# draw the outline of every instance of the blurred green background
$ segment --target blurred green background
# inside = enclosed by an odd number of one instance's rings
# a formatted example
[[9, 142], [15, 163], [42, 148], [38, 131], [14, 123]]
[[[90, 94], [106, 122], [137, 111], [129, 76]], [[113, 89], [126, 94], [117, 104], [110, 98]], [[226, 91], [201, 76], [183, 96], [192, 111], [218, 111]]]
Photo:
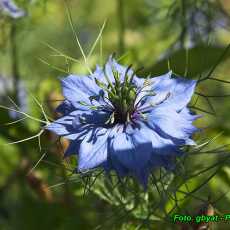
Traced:
[[[206, 135], [210, 138], [221, 135], [211, 144], [212, 148], [229, 144], [230, 132], [230, 99], [219, 95], [230, 95], [230, 85], [224, 81], [230, 80], [230, 51], [225, 49], [230, 41], [230, 0], [224, 0], [160, 0], [76, 0], [68, 1], [58, 0], [22, 1], [17, 0], [17, 5], [26, 11], [26, 16], [14, 19], [2, 11], [0, 13], [0, 105], [15, 108], [12, 100], [25, 112], [37, 118], [44, 120], [39, 103], [43, 105], [47, 115], [53, 118], [58, 117], [54, 110], [62, 98], [59, 77], [67, 76], [69, 72], [79, 74], [87, 73], [85, 62], [74, 35], [77, 35], [87, 58], [87, 65], [93, 70], [96, 64], [103, 64], [111, 53], [115, 52], [121, 63], [129, 65], [131, 62], [135, 68], [143, 67], [142, 76], [155, 76], [165, 73], [170, 69], [180, 75], [196, 79], [203, 78], [209, 74], [213, 67], [217, 66], [210, 76], [223, 81], [211, 80], [202, 81], [197, 88], [198, 95], [194, 96], [195, 110], [204, 117], [196, 124], [205, 130], [197, 137], [198, 143], [207, 140]], [[104, 229], [109, 229], [102, 224], [111, 216], [116, 215], [114, 208], [106, 199], [100, 199], [94, 192], [84, 193], [84, 181], [69, 178], [76, 162], [72, 158], [63, 162], [63, 152], [68, 144], [66, 140], [59, 141], [53, 134], [46, 132], [42, 134], [40, 141], [37, 137], [26, 142], [7, 145], [6, 144], [36, 135], [40, 131], [42, 124], [31, 119], [21, 119], [24, 117], [1, 107], [0, 115], [0, 230], [39, 230], [94, 229], [99, 226]], [[230, 185], [230, 162], [224, 161], [214, 179], [210, 180], [198, 193], [199, 197], [216, 200], [224, 194], [214, 205], [216, 213], [230, 213], [230, 194], [227, 193]], [[194, 172], [217, 161], [223, 152], [219, 153], [202, 155], [187, 163], [190, 170]], [[110, 225], [110, 229], [137, 229], [138, 217], [128, 217]], [[176, 226], [155, 221], [151, 226], [143, 225], [143, 229], [175, 229]], [[189, 204], [190, 210], [199, 209], [200, 203], [190, 199]], [[220, 223], [213, 228], [220, 229], [230, 229], [228, 224]], [[68, 6], [71, 13], [75, 34], [68, 19]], [[199, 183], [200, 177], [194, 177], [193, 186]], [[186, 210], [188, 202], [182, 203], [182, 210]], [[6, 124], [19, 119], [23, 120], [13, 124]], [[103, 35], [95, 42], [101, 30]], [[225, 146], [224, 154], [228, 154], [228, 147]], [[218, 95], [218, 97], [204, 97], [203, 94], [211, 96]], [[94, 51], [90, 52], [94, 43], [96, 45]]]

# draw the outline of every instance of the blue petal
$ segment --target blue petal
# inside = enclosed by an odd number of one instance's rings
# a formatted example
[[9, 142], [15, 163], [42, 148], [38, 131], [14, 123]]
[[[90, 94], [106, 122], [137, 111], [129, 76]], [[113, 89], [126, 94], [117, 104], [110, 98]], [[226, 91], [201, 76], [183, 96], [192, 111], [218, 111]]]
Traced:
[[88, 110], [90, 111], [85, 111], [81, 113], [81, 118], [84, 118], [84, 122], [87, 124], [100, 125], [102, 126], [106, 124], [105, 123], [109, 118], [111, 114], [112, 113], [108, 111], [96, 110]]
[[58, 112], [64, 115], [70, 114], [68, 113], [75, 111], [73, 110], [77, 110], [76, 109], [72, 104], [70, 101], [66, 100], [60, 104], [56, 109], [56, 112]]
[[69, 145], [66, 151], [65, 152], [64, 157], [67, 157], [71, 155], [78, 154], [81, 142], [82, 141], [74, 140], [72, 141], [70, 141]]
[[100, 165], [105, 162], [106, 162], [107, 158], [108, 141], [108, 137], [111, 131], [106, 129], [102, 128], [97, 130], [96, 135], [95, 133], [93, 137], [92, 134], [88, 133], [84, 140], [82, 142], [79, 151], [79, 163], [78, 167], [79, 171], [83, 171], [91, 169], [96, 167]]
[[179, 111], [185, 107], [189, 102], [190, 101], [195, 89], [196, 84], [196, 80], [190, 80], [180, 77], [174, 75], [170, 72], [162, 76], [157, 77], [150, 79], [150, 85], [144, 89], [144, 91], [140, 94], [138, 98], [140, 98], [147, 94], [145, 91], [150, 91], [150, 90], [156, 94], [155, 96], [150, 96], [145, 98], [145, 106], [150, 104], [155, 105], [167, 107], [168, 106], [175, 109], [175, 110]]
[[92, 104], [92, 102], [90, 99], [91, 96], [99, 95], [101, 88], [98, 87], [93, 78], [91, 78], [87, 76], [81, 76], [71, 75], [66, 78], [62, 79], [62, 83], [63, 93], [64, 97], [68, 100], [73, 104], [75, 108], [85, 109], [85, 106], [80, 105], [79, 102], [83, 102], [88, 104]]
[[162, 136], [168, 138], [175, 138], [178, 142], [181, 141], [181, 145], [184, 144], [191, 144], [192, 140], [190, 140], [191, 135], [195, 132], [199, 130], [198, 129], [192, 125], [192, 121], [189, 121], [179, 113], [168, 107], [164, 108], [165, 107], [156, 106], [149, 115], [147, 119], [147, 121], [150, 127], [157, 132]]
[[178, 113], [186, 119], [186, 120], [190, 121], [194, 121], [199, 118], [203, 116], [201, 115], [197, 115], [193, 113], [186, 107], [182, 109], [182, 110]]
[[70, 114], [59, 119], [58, 119], [47, 126], [44, 128], [46, 129], [56, 133], [56, 134], [60, 136], [64, 136], [72, 133], [75, 132], [73, 125], [73, 122], [77, 114], [75, 113], [77, 112], [72, 112], [74, 113], [70, 113]]
[[110, 156], [110, 154], [108, 154], [107, 161], [105, 162], [101, 165], [108, 174], [110, 171], [115, 170], [117, 174], [120, 178], [122, 178], [128, 175], [129, 174], [129, 170], [121, 164], [118, 160], [114, 159], [112, 160]]
[[109, 151], [112, 162], [113, 160], [118, 161], [125, 167], [135, 172], [135, 170], [142, 169], [145, 167], [149, 160], [151, 156], [152, 150], [152, 146], [151, 142], [144, 137], [139, 131], [136, 131], [133, 135], [129, 135], [125, 133], [119, 133], [112, 139], [109, 147]]
[[163, 167], [168, 170], [170, 170], [174, 169], [175, 165], [175, 155], [170, 155], [170, 154], [166, 156], [162, 155], [153, 155], [150, 161], [150, 165], [152, 169], [156, 168]]
[[133, 78], [133, 83], [135, 84], [138, 89], [142, 87], [143, 87], [143, 85], [146, 79], [139, 77], [138, 78], [135, 74]]
[[173, 82], [171, 86], [170, 96], [168, 98], [164, 103], [161, 104], [164, 106], [168, 106], [172, 107], [178, 111], [184, 108], [190, 101], [192, 97], [195, 90], [196, 84], [197, 83], [196, 80], [189, 80], [181, 77], [177, 77], [173, 75], [172, 74], [173, 80], [172, 78]]
[[45, 128], [56, 133], [57, 135], [62, 136], [63, 136], [68, 139], [72, 140], [79, 139], [83, 139], [86, 135], [88, 133], [94, 131], [97, 127], [102, 126], [108, 118], [109, 114], [105, 112], [101, 111], [91, 111], [93, 110], [85, 111], [77, 110], [53, 122], [46, 127]]
[[184, 154], [183, 153], [179, 148], [171, 139], [167, 139], [162, 137], [157, 133], [153, 130], [149, 128], [147, 124], [143, 123], [141, 124], [140, 125], [140, 132], [147, 138], [151, 140], [152, 144], [152, 152], [151, 157], [148, 163], [148, 167], [145, 167], [145, 170], [142, 171], [143, 178], [141, 182], [144, 186], [144, 188], [146, 188], [148, 180], [148, 176], [151, 170], [156, 169], [154, 168], [164, 167], [169, 170], [173, 169], [175, 158], [176, 156], [180, 155]]
[[113, 56], [110, 56], [108, 61], [105, 66], [105, 73], [108, 77], [111, 82], [114, 83], [115, 81], [113, 74], [113, 72], [114, 70], [118, 72], [120, 75], [120, 77], [121, 83], [124, 79], [124, 75], [127, 69], [127, 68], [117, 63], [112, 57]]
[[[142, 105], [144, 105], [143, 107], [149, 106], [151, 102], [151, 104], [158, 104], [166, 98], [168, 94], [170, 87], [169, 87], [166, 85], [160, 85], [161, 80], [162, 82], [164, 78], [165, 79], [169, 79], [171, 75], [171, 72], [170, 72], [161, 76], [152, 78], [145, 79], [146, 83], [144, 86], [144, 80], [143, 83], [139, 89], [140, 90], [138, 94], [136, 99], [136, 103], [141, 102]], [[158, 93], [157, 94], [156, 96], [148, 96], [150, 92], [154, 93]], [[160, 92], [159, 88], [157, 91], [157, 89], [158, 84], [159, 85], [161, 86], [162, 90], [161, 91], [163, 92]]]
[[98, 65], [96, 65], [96, 69], [95, 70], [92, 74], [92, 77], [96, 78], [101, 81], [104, 80], [104, 73], [103, 68]]
[[143, 136], [147, 139], [151, 141], [152, 145], [152, 156], [155, 155], [161, 155], [165, 156], [170, 155], [180, 155], [181, 153], [181, 152], [173, 141], [170, 139], [165, 138], [161, 136], [155, 131], [149, 127], [148, 128], [148, 124], [142, 123], [140, 123], [140, 131]]

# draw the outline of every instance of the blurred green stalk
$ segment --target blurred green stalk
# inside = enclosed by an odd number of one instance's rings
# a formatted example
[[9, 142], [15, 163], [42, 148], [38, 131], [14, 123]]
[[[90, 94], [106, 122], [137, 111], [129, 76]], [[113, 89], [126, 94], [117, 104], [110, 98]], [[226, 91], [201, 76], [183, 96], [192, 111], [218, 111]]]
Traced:
[[125, 48], [125, 41], [124, 43], [125, 35], [125, 26], [124, 9], [124, 1], [122, 0], [117, 0], [117, 9], [118, 25], [118, 51], [121, 56], [124, 52]]

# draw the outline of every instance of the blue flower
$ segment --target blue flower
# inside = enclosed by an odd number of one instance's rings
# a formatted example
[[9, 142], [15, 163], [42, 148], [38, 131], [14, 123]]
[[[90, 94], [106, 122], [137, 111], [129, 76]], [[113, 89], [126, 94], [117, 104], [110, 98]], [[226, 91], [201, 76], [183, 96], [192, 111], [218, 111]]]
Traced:
[[78, 154], [78, 171], [83, 172], [98, 167], [103, 167], [107, 172], [114, 171], [121, 177], [130, 175], [135, 177], [146, 188], [149, 175], [154, 168], [163, 167], [170, 169], [174, 166], [175, 157], [183, 154], [181, 147], [195, 144], [191, 137], [198, 129], [191, 124], [199, 117], [191, 113], [187, 106], [194, 92], [196, 81], [179, 77], [170, 72], [158, 77], [144, 79], [137, 77], [135, 72], [129, 67], [125, 67], [119, 64], [111, 57], [110, 57], [104, 68], [97, 66], [96, 70], [89, 76], [81, 76], [71, 75], [66, 78], [62, 79], [62, 87], [65, 100], [56, 110], [62, 114], [61, 118], [47, 125], [46, 129], [53, 131], [58, 135], [66, 138], [70, 140], [70, 144], [64, 155]]
[[11, 0], [0, 0], [0, 10], [2, 10], [12, 17], [13, 18], [19, 18], [25, 16], [25, 11], [24, 11], [16, 6], [14, 2]]

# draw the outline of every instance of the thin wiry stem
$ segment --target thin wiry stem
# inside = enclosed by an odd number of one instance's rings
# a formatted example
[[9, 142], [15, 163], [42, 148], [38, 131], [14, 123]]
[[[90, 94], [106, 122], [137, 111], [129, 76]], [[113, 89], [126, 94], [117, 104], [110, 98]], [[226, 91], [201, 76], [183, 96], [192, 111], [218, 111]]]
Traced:
[[101, 34], [100, 39], [100, 63], [102, 67], [103, 64], [103, 37]]
[[7, 96], [7, 97], [10, 101], [15, 107], [16, 109], [20, 110], [20, 108], [14, 101], [10, 96]]
[[64, 166], [66, 165], [60, 164], [60, 165], [56, 163], [42, 159], [41, 161], [52, 166], [60, 168], [61, 166], [62, 168], [65, 167], [65, 171], [66, 170], [70, 172], [73, 173], [74, 169], [71, 169]]
[[38, 137], [39, 136], [45, 131], [43, 130], [40, 131], [40, 132], [35, 135], [32, 136], [18, 141], [7, 143], [3, 145], [11, 145], [24, 142], [30, 140], [31, 140]]
[[46, 153], [44, 153], [37, 162], [30, 170], [27, 175], [31, 174], [34, 170], [39, 164], [42, 160], [42, 158], [43, 160], [46, 155]]
[[69, 74], [67, 70], [66, 72], [66, 70], [59, 67], [55, 66], [51, 64], [45, 60], [39, 57], [38, 56], [38, 60], [39, 60], [43, 63], [56, 70], [60, 72], [62, 72], [68, 74]]
[[96, 39], [92, 46], [90, 51], [87, 57], [88, 60], [91, 56], [97, 44], [101, 38], [102, 36], [102, 34], [104, 30], [106, 23], [106, 21], [104, 21], [104, 22]]
[[203, 109], [198, 107], [193, 106], [189, 106], [189, 108], [203, 112], [208, 114], [211, 115], [215, 116], [215, 114], [214, 113]]
[[223, 134], [223, 131], [219, 133], [215, 136], [206, 142], [196, 146], [195, 147], [194, 149], [197, 149], [199, 151], [203, 149], [205, 147], [213, 142]]
[[32, 97], [35, 102], [40, 108], [45, 119], [48, 124], [49, 122], [49, 120], [47, 116], [41, 103], [31, 94]]
[[5, 110], [10, 110], [18, 113], [21, 114], [25, 115], [26, 117], [31, 119], [35, 121], [37, 121], [43, 123], [47, 125], [47, 122], [40, 119], [34, 117], [24, 112], [11, 108], [6, 106], [0, 105], [0, 108], [7, 109]]
[[230, 97], [230, 94], [222, 95], [206, 95], [201, 93], [195, 92], [195, 94], [196, 94], [203, 97], [210, 98], [216, 98], [221, 97], [219, 98], [226, 97]]
[[85, 65], [90, 74], [92, 74], [92, 72], [89, 67], [87, 58], [82, 47], [77, 34], [74, 27], [73, 22], [73, 21], [70, 9], [68, 4], [65, 0], [66, 4], [67, 14], [68, 18], [73, 34], [78, 47], [79, 47], [81, 53], [84, 60]]
[[45, 42], [43, 42], [41, 43], [57, 53], [57, 55], [50, 55], [53, 56], [60, 56], [65, 58], [71, 61], [78, 63], [79, 63], [81, 62], [77, 59], [69, 56], [65, 54], [59, 50], [49, 44]]
[[10, 122], [8, 122], [1, 125], [3, 126], [9, 126], [20, 122], [28, 118], [26, 117], [22, 117], [24, 118], [21, 118], [17, 120]]
[[212, 77], [210, 77], [209, 80], [211, 80], [218, 81], [218, 82], [230, 84], [230, 81], [228, 81], [216, 78]]
[[12, 65], [11, 67], [13, 79], [14, 92], [16, 103], [18, 99], [18, 97], [17, 99], [19, 88], [19, 83], [20, 79], [19, 70], [18, 55], [18, 51], [17, 40], [16, 42], [17, 36], [16, 38], [17, 32], [16, 21], [14, 21], [11, 26], [10, 36], [11, 46], [11, 59]]
[[199, 83], [208, 79], [210, 79], [210, 77], [214, 71], [215, 71], [217, 67], [221, 62], [225, 56], [228, 52], [230, 48], [230, 43], [225, 49], [218, 59], [216, 63], [211, 69], [206, 76], [198, 81], [198, 83]]

